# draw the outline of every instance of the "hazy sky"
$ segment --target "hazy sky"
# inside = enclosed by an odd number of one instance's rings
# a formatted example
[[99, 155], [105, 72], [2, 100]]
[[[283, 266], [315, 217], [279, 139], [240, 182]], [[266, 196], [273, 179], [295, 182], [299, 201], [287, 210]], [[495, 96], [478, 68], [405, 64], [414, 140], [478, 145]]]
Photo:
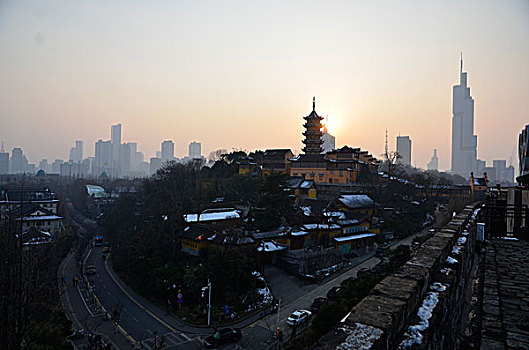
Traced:
[[298, 152], [301, 147], [302, 117], [310, 113], [313, 94], [317, 99], [317, 112], [330, 117], [330, 131], [337, 137], [337, 146], [347, 145], [361, 147], [378, 157], [383, 151], [386, 128], [392, 150], [398, 133], [412, 137], [412, 163], [425, 168], [435, 147], [439, 150], [440, 168], [447, 169], [450, 165], [452, 86], [459, 82], [459, 56], [461, 50], [475, 103], [475, 129], [478, 135], [478, 157], [485, 160], [502, 159], [517, 164], [517, 137], [523, 126], [529, 122], [529, 0], [423, 1], [113, 1], [18, 1], [0, 0], [0, 136], [9, 151], [14, 147], [22, 147], [30, 161], [36, 163], [42, 158], [66, 158], [76, 139], [85, 140], [85, 155], [93, 155], [96, 139], [110, 139], [110, 124], [123, 123], [123, 141], [138, 142], [138, 149], [151, 157], [164, 139], [174, 139], [176, 155], [183, 156], [192, 140], [202, 142], [203, 155], [217, 148], [241, 148], [249, 150], [288, 147]]

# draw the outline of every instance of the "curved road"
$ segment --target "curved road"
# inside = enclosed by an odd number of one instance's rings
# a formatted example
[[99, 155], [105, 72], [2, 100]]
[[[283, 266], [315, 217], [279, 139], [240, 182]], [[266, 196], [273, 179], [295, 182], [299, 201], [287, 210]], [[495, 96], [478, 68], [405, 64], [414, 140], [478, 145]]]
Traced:
[[[200, 338], [195, 335], [182, 332], [166, 320], [163, 319], [136, 300], [137, 296], [132, 296], [129, 289], [123, 286], [110, 274], [105, 265], [105, 261], [101, 252], [102, 247], [94, 247], [87, 257], [84, 266], [95, 265], [97, 272], [95, 275], [87, 276], [91, 286], [93, 286], [98, 299], [108, 314], [113, 315], [119, 315], [118, 325], [119, 330], [132, 341], [139, 343], [146, 348], [154, 347], [153, 341], [156, 337], [158, 344], [163, 343], [166, 349], [186, 349], [199, 348], [201, 343]], [[211, 333], [208, 329], [204, 329], [205, 334]]]

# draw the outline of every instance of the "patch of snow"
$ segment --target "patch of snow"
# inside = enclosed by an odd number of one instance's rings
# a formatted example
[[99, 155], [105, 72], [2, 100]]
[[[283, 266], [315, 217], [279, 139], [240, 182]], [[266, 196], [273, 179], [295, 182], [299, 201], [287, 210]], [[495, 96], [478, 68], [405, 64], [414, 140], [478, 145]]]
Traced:
[[464, 236], [466, 236], [470, 233], [467, 231], [463, 231], [462, 234]]
[[356, 323], [356, 327], [344, 326], [339, 329], [343, 331], [347, 334], [349, 334], [345, 340], [335, 348], [337, 350], [355, 349], [362, 350], [366, 350], [371, 349], [374, 343], [382, 336], [383, 332], [381, 329], [358, 323]]
[[224, 209], [226, 210], [204, 211], [198, 217], [198, 214], [184, 214], [183, 217], [186, 222], [194, 222], [201, 221], [199, 222], [216, 221], [232, 219], [239, 219], [240, 217], [239, 211], [235, 209]]
[[365, 233], [367, 234], [362, 234], [349, 236], [343, 237], [334, 237], [334, 240], [338, 242], [355, 240], [365, 238], [372, 237], [376, 236], [376, 234], [370, 233]]
[[339, 229], [340, 227], [339, 225], [333, 224], [306, 224], [302, 226], [305, 230], [322, 229]]
[[430, 288], [435, 291], [440, 292], [444, 292], [446, 290], [446, 286], [445, 286], [439, 282], [434, 282]]
[[345, 213], [340, 211], [327, 211], [323, 212], [323, 215], [327, 217], [332, 217], [338, 219], [345, 219], [346, 217]]
[[216, 234], [212, 235], [211, 237], [207, 238], [209, 241], [210, 239], [210, 241], [215, 239], [216, 238]]
[[452, 254], [456, 254], [456, 255], [461, 253], [461, 247], [457, 245], [455, 245], [454, 247], [453, 245]]
[[450, 268], [443, 268], [442, 270], [441, 268], [441, 273], [446, 274], [444, 275], [449, 275], [453, 270]]
[[261, 288], [257, 289], [258, 294], [262, 296], [263, 297], [262, 302], [262, 303], [267, 304], [271, 303], [273, 301], [273, 297], [268, 287], [264, 287], [266, 288]]
[[417, 313], [420, 320], [418, 325], [410, 326], [405, 334], [405, 339], [401, 342], [400, 347], [404, 349], [408, 349], [412, 348], [414, 344], [421, 344], [423, 337], [421, 333], [429, 327], [429, 320], [432, 316], [432, 313], [439, 301], [439, 296], [438, 292], [429, 292], [423, 302]]
[[518, 241], [518, 239], [513, 237], [499, 237], [499, 239], [508, 240], [514, 241]]
[[311, 208], [310, 206], [306, 207], [303, 206], [299, 208], [303, 211], [303, 215], [307, 216], [311, 216]]
[[252, 276], [257, 277], [261, 276], [261, 273], [257, 271], [253, 271], [252, 274]]
[[458, 262], [457, 260], [449, 256], [448, 258], [447, 256], [446, 262], [450, 264], [457, 264]]
[[462, 245], [466, 243], [467, 239], [466, 237], [460, 237], [459, 239], [458, 237], [457, 243], [458, 245]]

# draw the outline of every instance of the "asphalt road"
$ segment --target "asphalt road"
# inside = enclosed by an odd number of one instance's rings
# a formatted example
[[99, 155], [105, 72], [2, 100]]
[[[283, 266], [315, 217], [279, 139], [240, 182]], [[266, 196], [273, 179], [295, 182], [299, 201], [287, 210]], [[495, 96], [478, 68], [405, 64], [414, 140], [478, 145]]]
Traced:
[[[117, 334], [121, 332], [128, 341], [136, 347], [151, 349], [163, 345], [163, 349], [198, 349], [202, 347], [202, 340], [210, 331], [206, 329], [197, 334], [197, 328], [180, 324], [170, 316], [161, 316], [160, 310], [155, 311], [148, 308], [151, 304], [146, 302], [117, 280], [106, 268], [102, 252], [102, 247], [94, 247], [86, 258], [84, 266], [94, 265], [97, 271], [95, 275], [88, 276], [90, 285], [94, 287], [97, 298], [106, 312], [111, 315], [119, 314], [118, 326], [107, 320], [100, 321], [102, 325], [100, 331], [106, 334]], [[293, 311], [300, 309], [309, 309], [314, 298], [326, 295], [327, 291], [333, 287], [340, 285], [342, 281], [350, 277], [356, 277], [356, 272], [363, 268], [370, 268], [376, 265], [379, 261], [377, 257], [372, 257], [322, 285], [305, 285], [282, 270], [270, 267], [265, 275], [276, 298], [283, 300], [279, 313], [275, 313], [262, 318], [248, 325], [241, 325], [243, 337], [238, 343], [223, 348], [228, 349], [268, 349], [275, 346], [273, 336], [277, 325], [282, 329], [284, 340], [289, 339], [293, 329], [285, 323], [287, 318]], [[88, 305], [83, 300], [81, 292], [74, 292], [74, 287], [67, 287], [70, 302], [78, 316], [84, 314], [81, 324], [86, 323], [91, 309], [94, 314], [93, 305]], [[412, 236], [397, 242], [392, 248], [402, 244], [409, 244], [415, 236], [425, 234], [425, 230]], [[70, 269], [71, 276], [76, 273], [75, 264]], [[299, 326], [297, 331], [301, 332], [307, 325]], [[125, 348], [120, 344], [114, 344], [119, 348]], [[102, 319], [100, 315], [93, 319]]]
[[200, 342], [200, 338], [195, 335], [189, 335], [179, 331], [173, 326], [158, 317], [148, 309], [136, 302], [122, 289], [108, 272], [106, 268], [101, 251], [102, 247], [94, 247], [92, 251], [88, 256], [86, 260], [85, 266], [92, 265], [96, 266], [97, 273], [88, 277], [91, 285], [95, 287], [95, 294], [108, 313], [112, 315], [119, 314], [119, 318], [118, 322], [122, 332], [126, 333], [129, 339], [141, 344], [144, 348], [154, 347], [155, 338], [158, 345], [164, 344], [164, 349], [188, 349], [197, 347]]

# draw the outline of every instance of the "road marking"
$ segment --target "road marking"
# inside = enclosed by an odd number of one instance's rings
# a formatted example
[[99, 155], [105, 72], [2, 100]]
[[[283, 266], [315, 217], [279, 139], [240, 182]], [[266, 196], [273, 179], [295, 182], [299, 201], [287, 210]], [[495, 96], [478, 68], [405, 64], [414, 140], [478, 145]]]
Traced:
[[132, 318], [135, 322], [139, 322], [138, 321], [134, 316]]
[[[82, 326], [82, 324], [77, 317], [74, 311], [69, 298], [68, 293], [67, 287], [65, 285], [64, 290], [64, 294], [68, 305], [70, 310], [69, 311], [71, 315], [71, 316], [76, 322], [78, 326]], [[62, 264], [62, 274], [60, 275], [64, 276], [65, 274], [66, 266], [69, 262], [69, 261], [73, 256], [72, 252], [69, 255]]]
[[126, 296], [128, 296], [131, 301], [132, 301], [139, 307], [166, 327], [173, 332], [176, 332], [176, 329], [161, 319], [152, 312], [146, 308], [142, 305], [125, 290], [113, 275], [108, 270], [108, 268], [107, 263], [108, 259], [106, 259], [104, 265], [106, 270], [109, 275]]
[[85, 299], [82, 294], [80, 290], [79, 286], [78, 284], [77, 289], [82, 300], [86, 308], [92, 317], [94, 317], [94, 315], [91, 311], [87, 304], [86, 303]]
[[185, 338], [185, 339], [189, 341], [189, 340], [193, 340], [192, 339], [183, 333], [180, 333], [181, 336]]

